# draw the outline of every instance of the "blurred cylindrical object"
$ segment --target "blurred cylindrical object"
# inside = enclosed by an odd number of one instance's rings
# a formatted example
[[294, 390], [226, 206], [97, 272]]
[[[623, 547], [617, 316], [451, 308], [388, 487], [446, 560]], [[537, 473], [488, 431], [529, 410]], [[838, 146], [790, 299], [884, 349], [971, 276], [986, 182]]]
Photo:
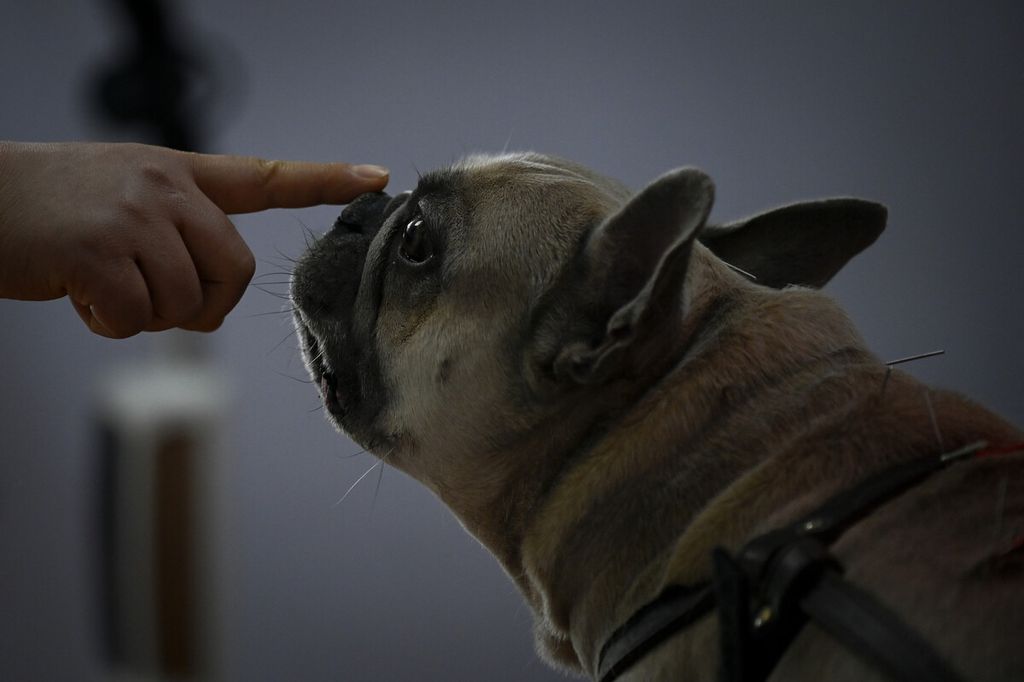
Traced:
[[102, 436], [102, 566], [106, 649], [114, 677], [137, 680], [222, 680], [222, 638], [222, 533], [228, 392], [221, 376], [208, 365], [182, 355], [167, 355], [143, 366], [123, 368], [111, 374], [101, 387], [99, 420]]
[[[105, 613], [105, 644], [114, 677], [129, 680], [223, 680], [223, 643], [220, 539], [224, 500], [228, 390], [206, 355], [202, 335], [172, 329], [155, 336], [156, 355], [149, 363], [116, 371], [100, 388], [99, 421], [102, 434], [103, 606]], [[207, 122], [218, 88], [209, 61], [196, 45], [193, 30], [180, 17], [172, 0], [111, 0], [128, 31], [117, 58], [97, 74], [94, 101], [108, 120], [122, 130], [140, 133], [144, 140], [183, 150], [207, 151]]]

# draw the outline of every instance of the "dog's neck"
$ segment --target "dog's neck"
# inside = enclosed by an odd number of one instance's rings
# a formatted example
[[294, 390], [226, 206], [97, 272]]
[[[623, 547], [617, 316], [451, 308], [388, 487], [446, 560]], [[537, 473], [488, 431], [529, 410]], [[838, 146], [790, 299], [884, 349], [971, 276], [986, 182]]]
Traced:
[[[643, 354], [642, 375], [565, 402], [505, 452], [486, 459], [506, 466], [500, 476], [491, 476], [487, 492], [478, 487], [470, 497], [451, 490], [439, 493], [471, 532], [493, 552], [558, 638], [581, 629], [600, 631], [604, 625], [582, 625], [580, 608], [595, 594], [625, 594], [638, 566], [651, 566], [656, 554], [667, 552], [678, 535], [715, 494], [759, 462], [762, 455], [754, 444], [764, 429], [744, 425], [752, 440], [749, 452], [710, 460], [688, 456], [688, 450], [708, 448], [703, 440], [746, 403], [753, 403], [766, 385], [796, 393], [820, 371], [851, 360], [843, 352], [865, 361], [862, 342], [843, 312], [825, 296], [809, 290], [779, 292], [750, 284], [698, 245], [687, 278], [683, 313], [637, 352]], [[673, 506], [673, 524], [644, 524], [644, 514], [660, 515], [657, 507]], [[587, 611], [617, 614], [623, 605], [601, 604]], [[673, 496], [672, 505], [654, 504], [658, 494], [669, 490]], [[665, 537], [638, 537], [646, 531], [667, 533]]]
[[[539, 643], [550, 659], [593, 674], [602, 642], [631, 615], [670, 583], [693, 583], [709, 577], [708, 555], [715, 544], [734, 548], [755, 533], [809, 508], [823, 497], [896, 458], [936, 452], [931, 420], [941, 420], [946, 445], [952, 448], [984, 437], [1014, 438], [1015, 431], [999, 419], [948, 393], [935, 393], [926, 411], [921, 384], [897, 372], [891, 374], [866, 348], [845, 313], [825, 295], [804, 288], [776, 291], [748, 283], [698, 246], [688, 278], [684, 313], [644, 349], [646, 375], [561, 402], [520, 439], [488, 454], [488, 476], [467, 495], [458, 485], [436, 490], [466, 526], [494, 554], [525, 595], [537, 615]], [[713, 657], [704, 655], [702, 664], [713, 665]]]
[[[592, 671], [600, 641], [658, 591], [678, 540], [712, 499], [769, 456], [762, 443], [791, 440], [805, 424], [768, 417], [783, 395], [795, 413], [800, 405], [813, 404], [823, 374], [843, 371], [847, 365], [874, 363], [845, 314], [825, 296], [809, 290], [774, 291], [748, 284], [702, 251], [696, 251], [697, 266], [687, 281], [689, 295], [684, 318], [671, 347], [649, 349], [672, 362], [631, 396], [620, 412], [603, 412], [579, 434], [600, 432], [602, 419], [617, 418], [615, 427], [566, 464], [544, 499], [538, 501], [522, 542], [522, 570], [545, 622], [561, 637], [568, 636], [583, 668]], [[757, 518], [753, 509], [730, 520], [737, 536], [744, 536]], [[726, 529], [717, 528], [700, 554], [707, 557], [713, 545], [728, 540]]]
[[[811, 290], [774, 291], [748, 283], [698, 247], [687, 283], [685, 314], [641, 352], [663, 362], [646, 364], [648, 374], [581, 399], [568, 400], [523, 438], [487, 460], [503, 466], [471, 495], [438, 492], [471, 532], [492, 551], [524, 593], [539, 617], [540, 635], [552, 657], [592, 673], [602, 640], [668, 582], [695, 581], [707, 578], [706, 558], [714, 544], [737, 545], [790, 499], [776, 499], [773, 490], [793, 490], [772, 480], [794, 462], [815, 457], [802, 449], [804, 443], [839, 440], [852, 410], [871, 409], [876, 396], [856, 395], [852, 387], [870, 386], [861, 374], [877, 375], [879, 389], [886, 369], [866, 349], [846, 315], [828, 298]], [[887, 389], [889, 401], [907, 392], [910, 379], [897, 374]], [[822, 488], [811, 466], [806, 489]], [[909, 427], [908, 433], [929, 433], [931, 429]], [[908, 409], [896, 409], [905, 421]]]

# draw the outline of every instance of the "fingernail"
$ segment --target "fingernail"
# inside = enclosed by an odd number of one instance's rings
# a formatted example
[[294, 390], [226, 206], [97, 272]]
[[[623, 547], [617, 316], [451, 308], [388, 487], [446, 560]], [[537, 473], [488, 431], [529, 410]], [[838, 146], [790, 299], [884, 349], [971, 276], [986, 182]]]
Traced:
[[362, 178], [374, 180], [389, 176], [389, 170], [383, 167], [375, 165], [357, 165], [352, 168], [353, 173]]

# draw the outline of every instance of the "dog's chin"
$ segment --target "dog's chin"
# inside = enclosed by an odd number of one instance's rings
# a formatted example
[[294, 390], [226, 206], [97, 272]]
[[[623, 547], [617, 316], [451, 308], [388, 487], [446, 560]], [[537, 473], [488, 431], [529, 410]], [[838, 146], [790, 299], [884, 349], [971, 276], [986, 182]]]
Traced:
[[361, 406], [358, 374], [347, 363], [338, 361], [336, 354], [329, 344], [314, 332], [304, 317], [298, 311], [295, 316], [295, 322], [301, 342], [303, 358], [312, 381], [317, 387], [329, 422], [336, 428], [368, 451], [376, 453], [391, 449], [391, 443], [395, 438], [383, 433], [371, 423], [366, 423]]
[[300, 313], [296, 312], [295, 321], [301, 343], [301, 349], [305, 364], [313, 383], [317, 386], [326, 412], [335, 425], [342, 429], [347, 429], [345, 418], [352, 408], [353, 397], [347, 394], [345, 387], [339, 380], [338, 374], [333, 368], [326, 343], [315, 334], [306, 320]]

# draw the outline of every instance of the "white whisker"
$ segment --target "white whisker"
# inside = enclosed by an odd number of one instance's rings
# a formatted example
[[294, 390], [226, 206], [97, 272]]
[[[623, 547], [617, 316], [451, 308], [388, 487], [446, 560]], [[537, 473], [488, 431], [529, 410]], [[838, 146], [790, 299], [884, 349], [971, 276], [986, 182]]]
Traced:
[[755, 275], [725, 261], [721, 261], [724, 263], [730, 268], [739, 273], [755, 281], [758, 279]]
[[371, 508], [370, 512], [371, 516], [375, 508], [376, 503], [381, 487], [382, 480], [385, 467], [381, 466], [379, 470], [378, 478], [373, 498], [371, 504]]
[[941, 355], [946, 352], [943, 350], [933, 351], [886, 362], [886, 366], [891, 366], [904, 363]]
[[336, 507], [341, 504], [358, 484], [378, 466], [382, 466], [382, 461], [377, 461], [352, 484], [341, 498], [331, 506]]

